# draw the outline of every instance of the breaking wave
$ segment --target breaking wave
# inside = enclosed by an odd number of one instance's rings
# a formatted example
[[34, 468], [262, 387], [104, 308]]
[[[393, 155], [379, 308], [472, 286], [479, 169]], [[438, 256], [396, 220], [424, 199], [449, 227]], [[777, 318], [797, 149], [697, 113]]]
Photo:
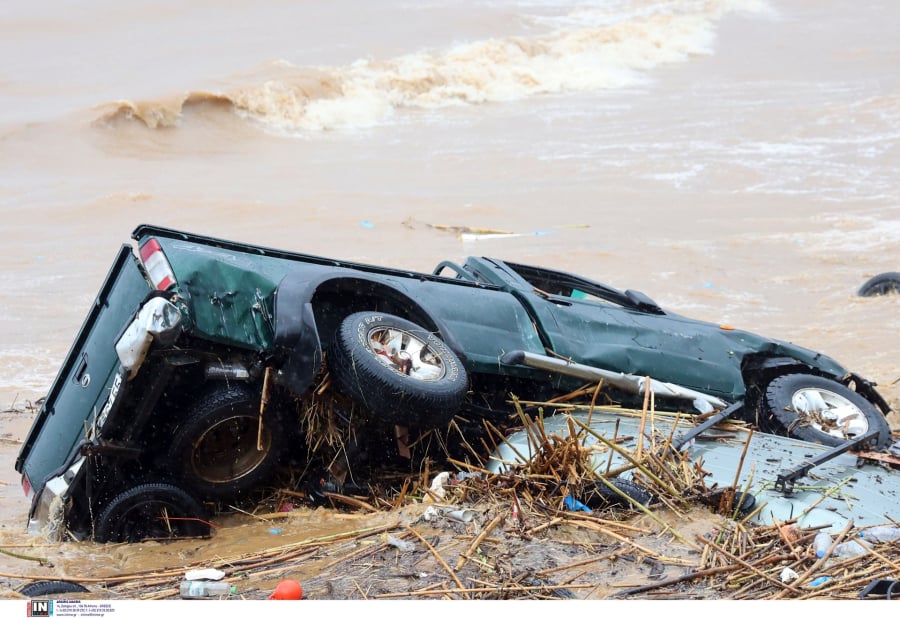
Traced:
[[199, 106], [225, 109], [285, 134], [373, 126], [389, 122], [398, 110], [439, 108], [521, 100], [540, 95], [585, 92], [626, 87], [640, 83], [654, 67], [684, 61], [695, 55], [712, 54], [716, 25], [723, 16], [734, 11], [761, 12], [769, 10], [763, 0], [702, 0], [658, 1], [637, 0], [627, 3], [603, 3], [555, 17], [527, 17], [532, 26], [544, 30], [544, 34], [462, 43], [440, 52], [422, 51], [383, 61], [361, 59], [343, 68], [298, 67], [282, 60], [267, 68], [265, 80], [224, 93], [194, 92], [178, 100], [135, 103], [126, 101], [108, 104], [100, 120], [107, 123], [136, 119], [153, 128], [176, 127], [188, 110]]

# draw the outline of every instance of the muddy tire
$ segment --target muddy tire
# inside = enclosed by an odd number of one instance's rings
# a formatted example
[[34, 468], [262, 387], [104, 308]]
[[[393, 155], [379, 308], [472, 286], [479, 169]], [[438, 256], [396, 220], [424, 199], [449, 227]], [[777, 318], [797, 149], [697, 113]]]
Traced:
[[235, 498], [255, 488], [269, 479], [286, 448], [287, 433], [279, 427], [279, 414], [272, 404], [264, 411], [261, 436], [259, 424], [260, 394], [240, 384], [222, 387], [207, 394], [195, 404], [190, 414], [178, 427], [168, 452], [168, 467], [174, 478], [199, 496], [223, 499]]
[[864, 283], [858, 291], [858, 295], [865, 297], [884, 295], [891, 293], [900, 293], [900, 272], [886, 272], [874, 276]]
[[341, 391], [369, 411], [374, 419], [388, 423], [427, 428], [446, 425], [462, 405], [467, 392], [467, 375], [458, 357], [441, 339], [421, 326], [396, 316], [375, 312], [359, 312], [346, 317], [336, 333], [328, 358], [332, 376]]
[[94, 540], [101, 543], [112, 542], [137, 542], [150, 539], [169, 539], [191, 537], [208, 537], [211, 531], [210, 526], [205, 520], [205, 512], [201, 504], [183, 489], [169, 483], [144, 483], [125, 490], [113, 497], [102, 510], [94, 528]]
[[824, 377], [804, 374], [789, 374], [774, 379], [766, 388], [763, 404], [764, 414], [775, 431], [802, 440], [830, 446], [837, 446], [875, 429], [878, 433], [875, 445], [880, 449], [891, 442], [890, 426], [881, 411], [859, 394], [840, 383]]
[[45, 580], [41, 581], [35, 581], [24, 585], [17, 590], [21, 594], [30, 597], [41, 597], [60, 594], [81, 593], [89, 592], [89, 590], [83, 586], [74, 582], [55, 580]]
[[592, 509], [596, 509], [609, 506], [616, 506], [631, 509], [635, 509], [633, 501], [645, 507], [653, 501], [654, 495], [646, 489], [629, 480], [620, 478], [609, 479], [610, 483], [631, 500], [625, 498], [602, 482], [598, 481], [585, 492], [581, 502]]

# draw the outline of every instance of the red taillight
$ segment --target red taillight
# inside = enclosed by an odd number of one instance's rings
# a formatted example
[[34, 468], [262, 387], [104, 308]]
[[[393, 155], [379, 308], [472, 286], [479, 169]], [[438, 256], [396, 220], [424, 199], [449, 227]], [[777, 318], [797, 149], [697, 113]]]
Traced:
[[32, 486], [27, 476], [23, 473], [21, 483], [26, 496], [30, 497], [32, 493]]
[[151, 239], [140, 247], [140, 255], [146, 269], [151, 280], [158, 290], [165, 290], [175, 284], [175, 277], [171, 267], [162, 250], [158, 242], [154, 239]]

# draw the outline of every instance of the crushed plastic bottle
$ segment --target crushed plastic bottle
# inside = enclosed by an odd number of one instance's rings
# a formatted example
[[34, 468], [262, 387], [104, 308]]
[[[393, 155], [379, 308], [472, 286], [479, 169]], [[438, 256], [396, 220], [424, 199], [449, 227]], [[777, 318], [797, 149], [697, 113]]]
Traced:
[[237, 593], [237, 588], [233, 585], [223, 581], [193, 580], [187, 580], [180, 583], [180, 595], [182, 599], [220, 598]]
[[900, 538], [900, 527], [891, 525], [881, 525], [861, 531], [860, 534], [865, 540], [875, 542], [892, 542]]
[[859, 556], [867, 553], [870, 547], [869, 543], [859, 540], [849, 540], [836, 545], [832, 553], [833, 557], [843, 558]]

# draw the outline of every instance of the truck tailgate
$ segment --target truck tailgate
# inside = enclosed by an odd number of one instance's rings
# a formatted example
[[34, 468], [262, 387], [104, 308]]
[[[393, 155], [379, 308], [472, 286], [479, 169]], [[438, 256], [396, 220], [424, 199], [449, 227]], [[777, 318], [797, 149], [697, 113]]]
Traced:
[[74, 450], [85, 436], [85, 431], [108, 397], [119, 363], [115, 348], [116, 341], [151, 290], [129, 245], [122, 245], [110, 270], [45, 400], [16, 460], [15, 469], [24, 475], [35, 491], [39, 492], [48, 478], [68, 462]]

